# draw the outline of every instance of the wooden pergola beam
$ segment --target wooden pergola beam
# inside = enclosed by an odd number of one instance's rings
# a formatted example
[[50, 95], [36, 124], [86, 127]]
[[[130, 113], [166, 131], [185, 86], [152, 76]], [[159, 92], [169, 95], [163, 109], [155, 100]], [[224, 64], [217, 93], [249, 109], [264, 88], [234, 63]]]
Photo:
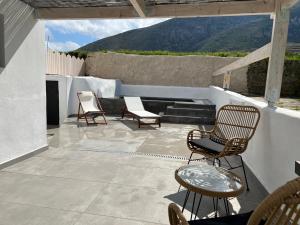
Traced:
[[269, 57], [270, 57], [271, 51], [271, 43], [268, 44], [258, 49], [244, 57], [239, 59], [228, 65], [219, 69], [213, 73], [213, 76], [216, 76], [224, 74], [232, 71], [249, 65], [253, 63]]
[[[275, 11], [275, 5], [273, 0], [265, 1], [254, 1], [248, 1], [214, 2], [210, 3], [188, 4], [171, 4], [148, 6], [147, 9], [147, 17], [183, 17], [214, 16], [245, 15], [266, 14], [270, 14]], [[36, 9], [37, 18], [42, 19], [77, 19], [100, 18], [127, 18], [140, 17], [134, 7], [130, 6], [123, 6], [121, 7], [91, 7], [69, 8], [42, 8]]]
[[274, 14], [273, 19], [274, 17], [273, 25], [271, 45], [271, 53], [268, 65], [267, 79], [266, 84], [265, 94], [265, 98], [269, 106], [274, 106], [277, 101], [279, 100], [280, 96], [284, 64], [286, 48], [288, 32], [289, 19], [290, 13], [288, 8], [282, 8], [277, 10]]
[[144, 0], [130, 0], [131, 3], [136, 11], [140, 17], [146, 17], [145, 3]]

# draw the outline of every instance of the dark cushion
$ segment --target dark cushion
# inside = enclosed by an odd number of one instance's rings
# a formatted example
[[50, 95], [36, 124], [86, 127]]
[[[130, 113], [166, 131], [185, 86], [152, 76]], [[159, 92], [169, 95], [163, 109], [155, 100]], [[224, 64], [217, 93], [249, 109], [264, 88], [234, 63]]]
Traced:
[[188, 223], [191, 225], [246, 225], [252, 213], [252, 211], [250, 212], [242, 214], [234, 215], [233, 215], [222, 217], [206, 219], [197, 220], [189, 221]]
[[213, 153], [218, 153], [222, 151], [223, 151], [225, 146], [212, 140], [209, 138], [203, 138], [199, 139], [191, 140], [190, 143], [195, 146], [204, 150], [211, 151]]

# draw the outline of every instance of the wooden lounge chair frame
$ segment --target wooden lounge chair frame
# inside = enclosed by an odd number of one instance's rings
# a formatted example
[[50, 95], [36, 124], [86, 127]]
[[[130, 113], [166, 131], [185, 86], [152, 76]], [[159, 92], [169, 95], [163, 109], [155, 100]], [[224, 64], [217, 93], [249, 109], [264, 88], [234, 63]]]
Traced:
[[[102, 107], [98, 98], [94, 92], [90, 91], [85, 91], [92, 93], [92, 94], [96, 101], [97, 106], [99, 110], [100, 111], [90, 111], [84, 112], [84, 110], [80, 99], [80, 95], [84, 92], [82, 91], [78, 92], [77, 91], [77, 95], [79, 102], [77, 118], [77, 122], [78, 121], [83, 118], [84, 118], [88, 126], [91, 125], [99, 124], [103, 124], [107, 125], [107, 122], [105, 116], [105, 112]], [[98, 122], [94, 119], [99, 116], [102, 116], [104, 121], [105, 122]], [[93, 122], [91, 123], [89, 122], [88, 118], [91, 118]], [[79, 112], [82, 111], [82, 113]]]
[[[122, 111], [122, 120], [125, 116], [129, 117], [133, 117], [132, 118], [137, 120], [138, 122], [138, 126], [140, 129], [142, 125], [159, 125], [157, 126], [161, 127], [161, 118], [160, 116], [150, 112], [144, 109], [143, 104], [142, 106], [141, 104], [142, 110], [140, 111], [143, 111], [147, 113], [154, 115], [152, 116], [143, 116], [133, 112], [135, 112], [136, 111], [132, 111], [128, 110], [125, 98], [139, 98], [139, 99], [142, 105], [142, 102], [141, 99], [138, 97], [125, 97], [124, 96], [125, 106]], [[147, 122], [141, 121], [144, 119], [150, 119], [155, 121], [153, 122]]]
[[[261, 225], [259, 224], [285, 225], [289, 224], [292, 225], [296, 225], [300, 223], [300, 177], [290, 181], [276, 190], [264, 199], [252, 213], [248, 220], [247, 225]], [[168, 208], [169, 219], [170, 225], [189, 225], [189, 222], [185, 218], [180, 209], [175, 203], [171, 203]], [[197, 221], [193, 221], [193, 224], [197, 224]], [[198, 220], [200, 225], [202, 220]], [[217, 225], [217, 222], [212, 223]], [[233, 218], [238, 215], [234, 215]], [[220, 220], [221, 218], [217, 218]]]
[[[235, 105], [223, 105], [219, 110], [217, 116], [216, 122], [214, 127], [211, 131], [195, 130], [190, 131], [187, 136], [187, 144], [188, 148], [192, 151], [187, 164], [196, 159], [191, 159], [194, 153], [200, 154], [204, 156], [204, 158], [213, 160], [214, 165], [216, 160], [219, 164], [220, 167], [221, 165], [220, 157], [221, 159], [223, 156], [229, 166], [229, 169], [234, 169], [242, 167], [246, 183], [247, 189], [249, 191], [249, 187], [244, 165], [241, 154], [247, 149], [248, 143], [253, 136], [256, 130], [258, 123], [260, 119], [260, 113], [258, 109], [253, 106]], [[201, 139], [203, 138], [208, 138], [216, 143], [221, 144], [224, 146], [223, 150], [219, 152], [214, 152], [206, 150], [194, 144], [192, 140]], [[227, 156], [231, 156], [235, 155], [240, 158], [241, 164], [238, 166], [232, 167], [226, 157]]]

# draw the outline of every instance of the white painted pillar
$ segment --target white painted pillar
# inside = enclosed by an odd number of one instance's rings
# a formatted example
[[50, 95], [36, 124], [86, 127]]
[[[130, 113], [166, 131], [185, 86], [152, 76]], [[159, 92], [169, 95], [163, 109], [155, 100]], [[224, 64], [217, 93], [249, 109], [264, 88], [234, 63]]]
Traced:
[[273, 16], [273, 27], [271, 45], [271, 54], [269, 60], [267, 76], [265, 95], [265, 98], [268, 102], [269, 106], [273, 107], [280, 97], [281, 86], [282, 82], [282, 78], [284, 65], [284, 61], [286, 48], [288, 31], [289, 17], [289, 8], [283, 8], [276, 11]]

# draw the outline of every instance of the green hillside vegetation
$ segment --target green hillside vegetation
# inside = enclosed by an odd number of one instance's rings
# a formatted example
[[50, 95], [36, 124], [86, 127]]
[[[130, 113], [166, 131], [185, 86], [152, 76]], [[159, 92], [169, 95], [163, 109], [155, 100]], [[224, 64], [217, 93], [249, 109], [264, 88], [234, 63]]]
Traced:
[[[97, 52], [106, 53], [110, 52], [115, 53], [125, 54], [144, 55], [156, 55], [165, 56], [163, 55], [170, 56], [190, 56], [194, 55], [197, 56], [208, 56], [229, 57], [242, 57], [246, 56], [249, 52], [237, 51], [233, 51], [213, 52], [183, 52], [163, 51], [151, 51], [131, 50], [120, 50], [112, 51], [103, 50]], [[74, 56], [78, 58], [87, 58], [87, 56], [89, 52], [88, 51], [84, 51], [76, 50], [77, 51], [73, 51], [66, 53], [72, 56]], [[300, 60], [300, 53], [286, 53], [286, 60]]]

